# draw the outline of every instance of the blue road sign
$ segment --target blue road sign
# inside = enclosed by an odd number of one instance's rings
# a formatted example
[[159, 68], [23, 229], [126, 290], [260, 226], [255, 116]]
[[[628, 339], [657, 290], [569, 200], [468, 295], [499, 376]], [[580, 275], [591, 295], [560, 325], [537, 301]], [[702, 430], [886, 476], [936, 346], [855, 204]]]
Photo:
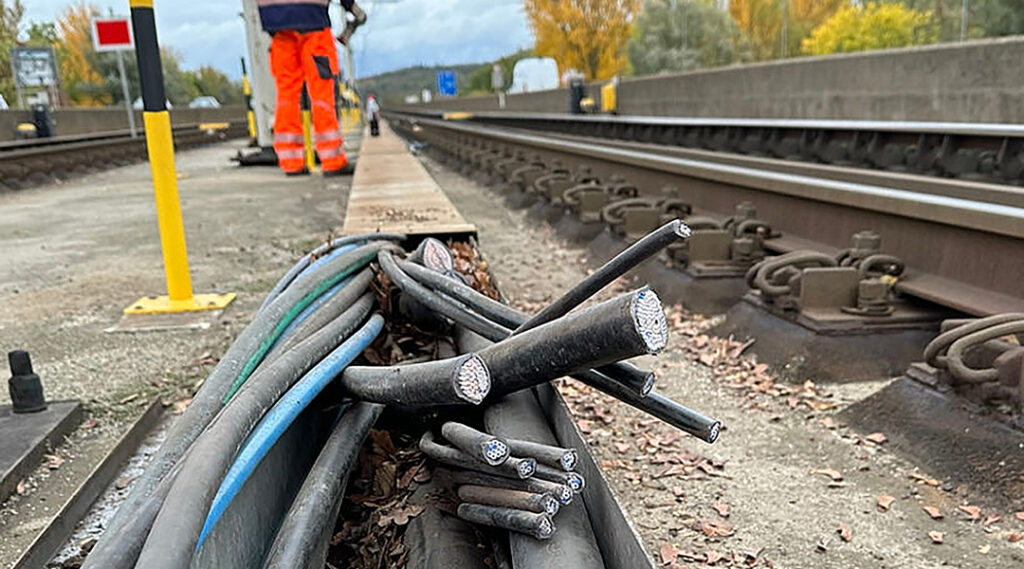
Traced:
[[456, 76], [454, 71], [446, 70], [437, 72], [437, 91], [440, 97], [455, 97], [457, 93]]

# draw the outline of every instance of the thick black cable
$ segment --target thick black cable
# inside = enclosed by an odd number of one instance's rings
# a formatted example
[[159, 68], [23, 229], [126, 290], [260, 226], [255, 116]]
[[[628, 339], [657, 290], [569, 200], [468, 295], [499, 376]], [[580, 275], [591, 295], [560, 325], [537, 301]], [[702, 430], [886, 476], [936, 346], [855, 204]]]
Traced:
[[297, 277], [301, 274], [316, 260], [340, 247], [370, 241], [389, 241], [402, 242], [407, 238], [404, 234], [384, 233], [364, 233], [330, 240], [321, 244], [306, 254], [287, 271], [279, 280], [267, 295], [261, 305], [260, 310], [265, 308], [278, 296], [294, 282]]
[[238, 450], [264, 413], [286, 392], [290, 386], [331, 352], [358, 328], [371, 312], [374, 302], [372, 294], [367, 293], [340, 317], [312, 335], [263, 369], [259, 376], [250, 379], [194, 443], [180, 470], [188, 475], [176, 477], [155, 520], [137, 561], [138, 568], [183, 569], [188, 567], [212, 501]]
[[[511, 336], [511, 327], [502, 326], [444, 296], [448, 292], [474, 309], [479, 309], [483, 315], [491, 315], [511, 324], [518, 325], [525, 321], [526, 317], [513, 309], [486, 297], [471, 288], [413, 263], [399, 263], [387, 252], [380, 257], [388, 256], [389, 262], [382, 262], [382, 267], [391, 280], [401, 289], [429, 308], [436, 310], [453, 321], [493, 341], [500, 341]], [[616, 361], [599, 369], [642, 396], [649, 392], [653, 385], [653, 373], [642, 370], [626, 362]], [[413, 273], [431, 284], [443, 289], [439, 293], [431, 290], [403, 271], [406, 266], [410, 267]]]
[[[514, 566], [535, 569], [588, 569], [604, 566], [597, 540], [582, 500], [577, 500], [561, 508], [557, 518], [558, 530], [553, 534], [549, 543], [542, 543], [518, 533], [510, 533], [509, 538]], [[526, 440], [554, 446], [558, 443], [532, 391], [524, 390], [509, 395], [485, 409], [484, 422], [487, 431], [498, 436]]]
[[340, 385], [348, 392], [360, 399], [389, 405], [408, 406], [446, 405], [467, 403], [478, 404], [487, 396], [492, 384], [485, 364], [475, 355], [469, 354], [451, 358], [405, 365], [387, 366], [350, 366], [341, 374]]
[[327, 549], [342, 503], [342, 499], [349, 475], [355, 463], [362, 443], [383, 409], [382, 405], [359, 401], [346, 410], [336, 425], [300, 488], [281, 525], [263, 565], [264, 569], [290, 569], [304, 567], [324, 567]]
[[280, 319], [302, 299], [321, 284], [366, 256], [393, 245], [385, 241], [368, 244], [339, 257], [310, 272], [308, 276], [284, 290], [267, 308], [259, 311], [221, 358], [215, 368], [203, 383], [182, 415], [170, 427], [165, 440], [141, 476], [134, 482], [132, 490], [108, 523], [105, 531], [83, 563], [82, 569], [129, 569], [140, 549], [128, 550], [126, 544], [143, 544], [152, 519], [138, 514], [154, 511], [152, 507], [144, 507], [144, 502], [153, 499], [162, 502], [162, 497], [155, 495], [156, 488], [223, 406], [221, 400], [263, 342], [271, 335]]
[[632, 244], [539, 312], [531, 317], [523, 324], [516, 329], [514, 333], [518, 333], [562, 317], [606, 286], [667, 246], [690, 236], [690, 229], [680, 220], [676, 219], [666, 224]]
[[[594, 370], [587, 370], [570, 376], [623, 402], [637, 409], [653, 416], [708, 443], [715, 443], [721, 428], [721, 422], [683, 405], [657, 392], [652, 392], [645, 396], [641, 396], [631, 389]], [[474, 350], [478, 352], [486, 348], [490, 339], [465, 327], [458, 327], [456, 331], [456, 341], [462, 350]]]

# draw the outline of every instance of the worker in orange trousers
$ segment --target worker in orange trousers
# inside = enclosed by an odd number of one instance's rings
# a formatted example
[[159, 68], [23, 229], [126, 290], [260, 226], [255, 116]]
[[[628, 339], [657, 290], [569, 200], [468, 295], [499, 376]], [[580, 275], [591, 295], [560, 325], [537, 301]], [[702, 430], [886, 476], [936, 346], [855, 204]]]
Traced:
[[[302, 122], [300, 104], [304, 83], [310, 99], [313, 128], [313, 140], [325, 176], [340, 175], [347, 163], [342, 134], [337, 118], [335, 104], [335, 82], [339, 72], [336, 49], [327, 10], [329, 0], [257, 0], [262, 26], [272, 37], [270, 53], [271, 70], [275, 78], [277, 94], [274, 128], [274, 146], [280, 168], [288, 175], [308, 174], [304, 163]], [[356, 17], [358, 23], [365, 21], [365, 15], [352, 0], [342, 0], [343, 6]]]

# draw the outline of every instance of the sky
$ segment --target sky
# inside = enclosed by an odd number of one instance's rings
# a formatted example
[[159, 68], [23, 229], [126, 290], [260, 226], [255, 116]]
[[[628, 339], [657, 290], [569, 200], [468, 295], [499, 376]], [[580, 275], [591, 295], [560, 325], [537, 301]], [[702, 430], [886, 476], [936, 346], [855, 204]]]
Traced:
[[[521, 0], [358, 0], [369, 16], [368, 23], [355, 34], [352, 44], [357, 76], [367, 76], [412, 65], [457, 64], [489, 61], [533, 44]], [[244, 28], [239, 14], [242, 0], [156, 0], [155, 7], [160, 46], [172, 47], [184, 56], [184, 66], [188, 69], [210, 64], [236, 78], [240, 75], [239, 57], [245, 52]], [[55, 21], [69, 0], [23, 0], [26, 10], [25, 21]], [[110, 8], [117, 15], [128, 15], [128, 1], [91, 0], [106, 15]], [[331, 15], [337, 30], [343, 29], [338, 3], [332, 3]]]

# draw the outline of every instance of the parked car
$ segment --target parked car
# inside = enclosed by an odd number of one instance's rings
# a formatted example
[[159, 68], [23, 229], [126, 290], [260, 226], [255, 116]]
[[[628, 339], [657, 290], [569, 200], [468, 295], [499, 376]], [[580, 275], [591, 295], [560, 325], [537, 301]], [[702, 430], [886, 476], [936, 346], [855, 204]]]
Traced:
[[220, 103], [214, 96], [200, 96], [191, 101], [188, 108], [220, 108]]

